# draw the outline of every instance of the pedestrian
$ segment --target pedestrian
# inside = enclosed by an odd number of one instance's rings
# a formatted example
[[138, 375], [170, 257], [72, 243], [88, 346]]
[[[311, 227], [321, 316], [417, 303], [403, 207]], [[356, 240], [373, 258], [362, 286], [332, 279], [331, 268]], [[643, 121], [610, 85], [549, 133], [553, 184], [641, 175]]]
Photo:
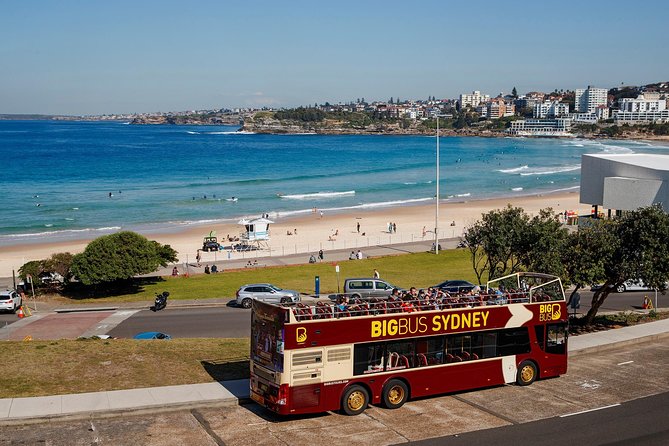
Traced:
[[359, 260], [363, 259], [363, 255], [361, 251], [362, 250], [358, 250], [356, 256], [357, 259]]
[[424, 238], [426, 235], [426, 226], [423, 226], [422, 231], [422, 237]]
[[397, 227], [395, 222], [393, 222], [392, 225], [392, 232], [395, 233], [396, 233], [396, 231]]
[[177, 277], [179, 275], [178, 268], [175, 266], [174, 266], [172, 271], [172, 275], [173, 277]]
[[374, 269], [373, 276], [374, 279], [379, 279], [380, 277], [380, 275], [377, 269]]
[[388, 227], [387, 231], [388, 233], [392, 233], [392, 223], [390, 222], [387, 223], [387, 229]]
[[324, 253], [322, 249], [320, 249], [318, 253], [318, 257], [320, 261], [323, 261], [324, 259]]
[[320, 211], [320, 218], [322, 219], [324, 214], [323, 211]]
[[197, 250], [196, 258], [196, 262], [198, 267], [200, 266], [201, 257], [200, 252], [200, 250]]
[[360, 233], [360, 222], [357, 222], [357, 233]]

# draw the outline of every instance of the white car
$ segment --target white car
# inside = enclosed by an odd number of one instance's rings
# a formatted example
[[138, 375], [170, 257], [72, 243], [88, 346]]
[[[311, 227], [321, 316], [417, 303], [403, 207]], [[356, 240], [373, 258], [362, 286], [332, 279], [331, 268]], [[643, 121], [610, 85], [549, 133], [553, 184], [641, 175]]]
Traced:
[[[640, 280], [629, 280], [615, 288], [615, 292], [620, 293], [627, 291], [647, 291], [652, 289], [647, 286]], [[591, 291], [595, 291], [601, 288], [603, 286], [600, 284], [596, 284], [591, 287]]]
[[298, 292], [293, 290], [285, 290], [268, 283], [262, 283], [260, 284], [249, 284], [241, 286], [236, 294], [236, 304], [244, 308], [251, 308], [253, 299], [266, 302], [275, 303], [295, 303], [300, 301], [300, 297]]
[[22, 304], [21, 296], [17, 292], [13, 290], [5, 290], [0, 292], [0, 311], [4, 310], [5, 311], [16, 312]]

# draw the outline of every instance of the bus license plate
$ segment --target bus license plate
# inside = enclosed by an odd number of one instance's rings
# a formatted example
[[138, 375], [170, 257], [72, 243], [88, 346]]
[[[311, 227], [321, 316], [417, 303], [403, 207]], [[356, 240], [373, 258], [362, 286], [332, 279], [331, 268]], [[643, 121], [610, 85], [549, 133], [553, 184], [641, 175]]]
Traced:
[[252, 391], [251, 394], [251, 399], [262, 405], [264, 405], [264, 397]]

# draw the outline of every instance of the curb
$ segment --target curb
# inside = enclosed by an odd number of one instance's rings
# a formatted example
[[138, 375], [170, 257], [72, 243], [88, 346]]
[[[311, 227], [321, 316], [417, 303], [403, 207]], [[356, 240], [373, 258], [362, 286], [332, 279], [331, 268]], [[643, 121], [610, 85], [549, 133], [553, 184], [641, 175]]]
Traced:
[[626, 346], [638, 344], [645, 342], [660, 340], [665, 338], [669, 338], [669, 332], [653, 334], [631, 339], [614, 342], [612, 343], [595, 346], [587, 347], [577, 350], [568, 352], [568, 358], [580, 356], [584, 354], [596, 353], [603, 352]]

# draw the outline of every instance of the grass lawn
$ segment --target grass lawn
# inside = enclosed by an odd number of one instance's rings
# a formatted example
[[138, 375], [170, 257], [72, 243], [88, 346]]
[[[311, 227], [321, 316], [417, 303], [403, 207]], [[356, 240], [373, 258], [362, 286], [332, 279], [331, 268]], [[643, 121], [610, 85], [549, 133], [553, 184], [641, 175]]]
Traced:
[[[146, 279], [137, 279], [132, 290], [107, 297], [76, 299], [80, 302], [128, 302], [153, 300], [156, 292], [170, 291], [170, 299], [199, 299], [233, 297], [240, 286], [248, 283], [269, 282], [284, 288], [297, 290], [309, 294], [314, 293], [314, 276], [320, 276], [320, 293], [334, 293], [338, 291], [336, 274], [334, 264], [329, 262], [322, 263], [225, 271], [217, 274], [200, 274], [189, 277], [169, 277]], [[427, 287], [448, 279], [462, 279], [477, 283], [476, 277], [471, 266], [469, 251], [462, 249], [442, 251], [438, 256], [428, 253], [417, 253], [338, 262], [340, 269], [339, 280], [342, 287], [344, 278], [353, 277], [371, 277], [375, 268], [379, 271], [382, 279], [400, 287], [407, 288], [411, 286]]]
[[109, 340], [87, 339], [83, 340], [71, 340], [18, 342], [2, 341], [3, 356], [0, 377], [0, 398], [40, 396], [198, 383], [234, 379], [249, 378], [249, 339], [175, 339], [167, 341], [147, 341], [116, 339]]

